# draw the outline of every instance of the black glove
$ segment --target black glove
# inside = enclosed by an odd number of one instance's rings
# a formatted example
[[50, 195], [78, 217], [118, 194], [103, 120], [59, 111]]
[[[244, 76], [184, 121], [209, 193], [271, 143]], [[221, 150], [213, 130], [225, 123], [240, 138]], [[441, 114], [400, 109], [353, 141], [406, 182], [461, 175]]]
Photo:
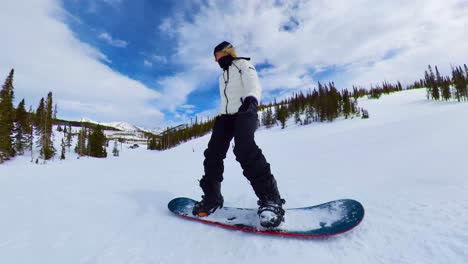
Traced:
[[252, 96], [248, 96], [242, 100], [242, 105], [239, 107], [238, 112], [243, 113], [251, 112], [253, 113], [257, 113], [258, 111], [258, 102], [256, 98]]

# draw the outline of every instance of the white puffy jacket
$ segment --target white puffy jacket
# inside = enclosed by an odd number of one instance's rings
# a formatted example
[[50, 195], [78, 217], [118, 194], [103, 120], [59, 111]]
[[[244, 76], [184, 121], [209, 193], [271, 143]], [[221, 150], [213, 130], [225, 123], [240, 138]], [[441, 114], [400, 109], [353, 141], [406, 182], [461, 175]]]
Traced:
[[260, 105], [261, 93], [261, 87], [255, 67], [246, 59], [241, 58], [239, 59], [235, 59], [229, 69], [223, 72], [219, 79], [219, 84], [221, 100], [221, 105], [220, 114], [233, 114], [237, 113], [239, 108], [242, 104], [243, 99], [249, 96], [254, 96]]

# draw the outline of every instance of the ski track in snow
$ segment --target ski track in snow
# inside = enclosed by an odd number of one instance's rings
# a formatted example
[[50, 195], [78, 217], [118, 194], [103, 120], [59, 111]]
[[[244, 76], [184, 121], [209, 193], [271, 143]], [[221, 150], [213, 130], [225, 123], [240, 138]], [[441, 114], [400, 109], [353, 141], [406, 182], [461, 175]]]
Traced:
[[[28, 157], [21, 157], [0, 166], [0, 263], [100, 264], [161, 263], [302, 263], [311, 261], [315, 263], [468, 263], [468, 182], [466, 166], [468, 150], [467, 131], [468, 103], [450, 103], [425, 101], [425, 90], [415, 90], [384, 96], [379, 100], [360, 99], [360, 105], [369, 111], [370, 119], [340, 120], [297, 128], [291, 122], [286, 129], [260, 129], [256, 135], [257, 142], [266, 155], [288, 208], [308, 206], [342, 198], [359, 200], [367, 212], [362, 224], [350, 232], [334, 237], [319, 239], [303, 239], [275, 237], [229, 230], [185, 220], [175, 216], [167, 210], [167, 204], [173, 197], [184, 196], [198, 199], [201, 194], [197, 181], [203, 173], [203, 155], [209, 136], [190, 141], [176, 148], [161, 153], [142, 149], [123, 149], [120, 156], [102, 160], [89, 158], [78, 159], [71, 153], [66, 161], [54, 161], [44, 165], [31, 164]], [[225, 179], [222, 189], [226, 206], [255, 208], [256, 199], [230, 149], [225, 162]]]

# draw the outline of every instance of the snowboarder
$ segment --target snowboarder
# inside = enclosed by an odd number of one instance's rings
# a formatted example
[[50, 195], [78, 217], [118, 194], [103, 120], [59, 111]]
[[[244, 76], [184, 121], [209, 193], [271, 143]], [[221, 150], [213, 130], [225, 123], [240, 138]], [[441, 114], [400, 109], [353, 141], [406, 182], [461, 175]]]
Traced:
[[234, 153], [243, 170], [243, 174], [249, 181], [258, 199], [258, 213], [261, 225], [268, 228], [276, 227], [284, 221], [284, 212], [282, 205], [286, 202], [281, 197], [277, 187], [277, 183], [270, 170], [270, 165], [266, 160], [261, 150], [254, 141], [254, 133], [257, 127], [258, 115], [258, 106], [261, 96], [261, 88], [255, 67], [249, 62], [250, 58], [238, 57], [234, 48], [229, 42], [224, 41], [215, 47], [214, 52], [215, 59], [223, 70], [222, 74], [219, 79], [219, 84], [221, 99], [221, 107], [220, 114], [216, 118], [212, 130], [212, 134], [207, 148], [204, 153], [205, 159], [203, 164], [205, 173], [200, 181], [200, 186], [204, 194], [201, 201], [197, 202], [194, 206], [192, 213], [201, 217], [209, 215], [222, 207], [224, 202], [221, 192], [221, 185], [224, 169], [223, 161], [229, 148], [230, 142], [234, 137], [235, 144]]

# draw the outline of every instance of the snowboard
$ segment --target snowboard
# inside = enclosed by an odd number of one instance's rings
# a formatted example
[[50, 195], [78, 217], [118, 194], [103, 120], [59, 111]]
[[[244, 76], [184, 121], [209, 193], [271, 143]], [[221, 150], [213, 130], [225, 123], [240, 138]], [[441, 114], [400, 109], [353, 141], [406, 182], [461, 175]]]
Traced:
[[219, 208], [212, 214], [206, 217], [200, 217], [192, 215], [192, 209], [196, 201], [189, 198], [180, 197], [176, 198], [169, 202], [168, 209], [178, 216], [188, 219], [208, 224], [241, 231], [288, 237], [298, 237], [309, 238], [326, 237], [341, 234], [349, 231], [361, 223], [364, 217], [364, 208], [358, 201], [347, 199], [337, 200], [313, 206], [298, 208], [285, 209], [285, 221], [278, 227], [269, 229], [261, 226], [259, 220], [256, 209], [228, 207]]

